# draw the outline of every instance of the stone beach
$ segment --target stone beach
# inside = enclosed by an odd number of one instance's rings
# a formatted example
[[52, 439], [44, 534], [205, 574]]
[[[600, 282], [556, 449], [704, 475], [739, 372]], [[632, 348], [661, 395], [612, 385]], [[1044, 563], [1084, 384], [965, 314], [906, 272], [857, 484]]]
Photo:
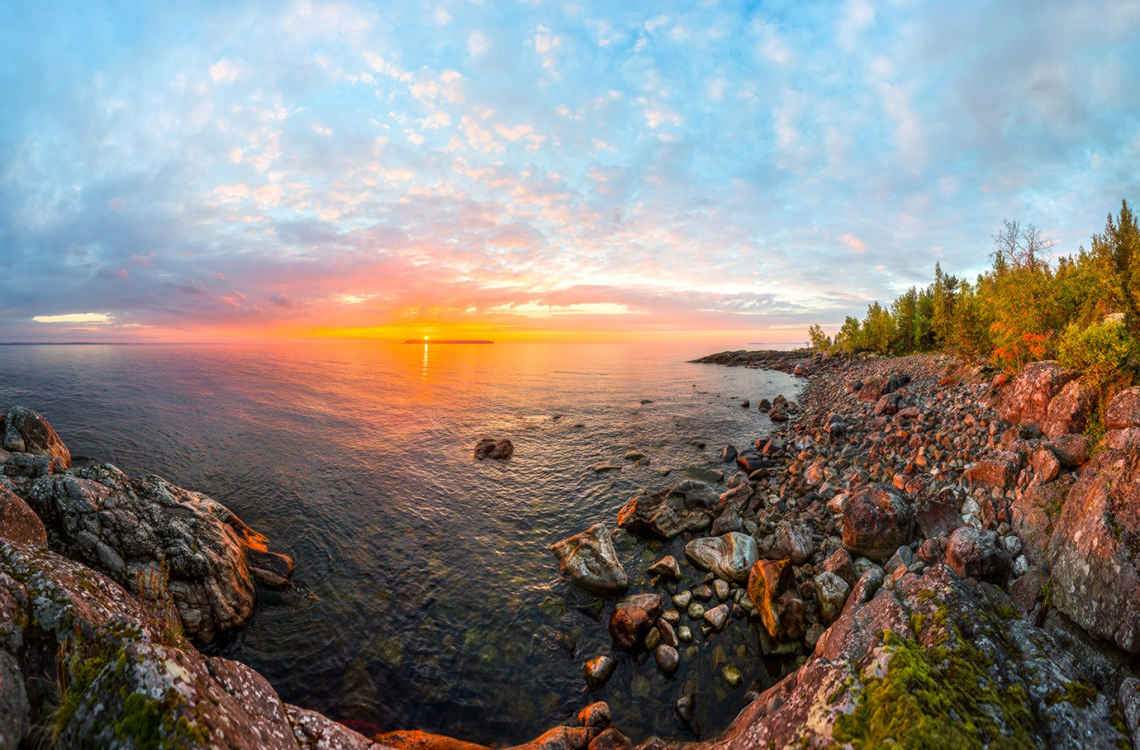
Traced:
[[[832, 357], [784, 352], [725, 352], [699, 360], [714, 365], [777, 369], [804, 379], [800, 394], [747, 394], [771, 419], [770, 431], [704, 449], [709, 461], [629, 498], [616, 516], [552, 546], [552, 561], [584, 596], [603, 600], [613, 651], [580, 654], [585, 709], [524, 747], [603, 750], [632, 744], [607, 704], [589, 700], [590, 692], [625, 684], [636, 698], [651, 674], [671, 681], [672, 699], [658, 710], [672, 713], [693, 747], [878, 746], [889, 741], [940, 746], [1140, 747], [1140, 682], [1134, 674], [1140, 636], [1140, 453], [1140, 389], [1125, 390], [1107, 406], [1103, 436], [1085, 434], [1093, 405], [1075, 375], [1050, 362], [1034, 363], [1012, 378], [942, 354], [893, 359]], [[0, 607], [5, 611], [0, 636], [0, 746], [17, 746], [50, 729], [60, 743], [144, 747], [136, 728], [173, 746], [478, 748], [459, 740], [411, 731], [366, 736], [313, 712], [282, 703], [268, 683], [250, 668], [195, 648], [245, 624], [255, 609], [258, 587], [288, 588], [293, 564], [218, 502], [153, 476], [129, 477], [107, 463], [74, 467], [66, 447], [40, 414], [13, 407], [0, 424]], [[702, 707], [718, 700], [744, 706], [729, 727], [701, 727]], [[680, 665], [698, 658], [712, 671], [707, 680], [678, 679]], [[659, 550], [646, 578], [627, 576], [629, 559]], [[633, 449], [596, 471], [645, 458]], [[635, 737], [643, 748], [680, 742]]]

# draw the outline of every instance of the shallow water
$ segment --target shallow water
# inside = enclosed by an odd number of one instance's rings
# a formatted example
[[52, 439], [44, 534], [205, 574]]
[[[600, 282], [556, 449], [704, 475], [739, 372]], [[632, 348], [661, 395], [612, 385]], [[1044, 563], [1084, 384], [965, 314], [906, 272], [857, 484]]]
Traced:
[[[697, 681], [699, 718], [706, 734], [728, 724], [748, 687], [769, 685], [779, 664], [760, 659], [755, 633], [742, 621], [682, 654], [682, 669], [670, 679], [624, 655], [606, 689], [587, 695], [582, 662], [610, 649], [605, 616], [596, 621], [576, 608], [591, 601], [562, 581], [548, 545], [601, 521], [613, 529], [616, 512], [637, 489], [670, 487], [686, 467], [715, 465], [722, 444], [744, 445], [770, 430], [766, 415], [738, 406], [741, 400], [796, 394], [795, 381], [781, 373], [686, 363], [706, 353], [745, 346], [744, 340], [677, 344], [516, 344], [432, 346], [356, 343], [260, 346], [0, 346], [0, 408], [22, 403], [46, 415], [75, 456], [112, 462], [130, 474], [154, 473], [223, 502], [297, 563], [296, 584], [311, 595], [264, 593], [253, 622], [221, 651], [260, 670], [288, 702], [388, 729], [413, 727], [498, 745], [522, 742], [570, 716], [590, 700], [607, 699], [620, 729], [633, 736], [692, 737], [673, 715], [672, 705], [688, 679]], [[667, 551], [681, 556], [680, 540], [671, 545], [636, 543], [619, 548], [634, 591], [651, 590], [643, 570]], [[486, 436], [511, 438], [516, 452], [508, 461], [472, 461], [472, 446]], [[746, 684], [732, 690], [719, 674], [725, 661], [743, 670]], [[651, 457], [648, 467], [621, 460], [632, 447]], [[594, 473], [599, 463], [623, 464], [621, 472]]]

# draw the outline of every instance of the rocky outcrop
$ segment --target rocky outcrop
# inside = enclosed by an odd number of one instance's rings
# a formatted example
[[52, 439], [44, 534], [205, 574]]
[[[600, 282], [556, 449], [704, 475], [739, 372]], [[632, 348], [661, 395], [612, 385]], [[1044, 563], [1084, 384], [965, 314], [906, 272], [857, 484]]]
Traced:
[[843, 546], [851, 552], [881, 562], [891, 556], [900, 546], [908, 543], [912, 536], [916, 512], [908, 499], [893, 486], [885, 484], [876, 484], [859, 489], [849, 497], [843, 511]]
[[42, 546], [47, 544], [46, 530], [41, 520], [27, 504], [11, 490], [4, 480], [0, 477], [0, 538], [22, 543]]
[[1072, 380], [1064, 386], [1049, 404], [1044, 421], [1041, 426], [1045, 435], [1052, 437], [1064, 434], [1079, 433], [1085, 430], [1088, 420], [1096, 404], [1096, 393], [1091, 387], [1079, 380]]
[[[184, 632], [200, 642], [209, 642], [216, 634], [242, 626], [253, 613], [256, 595], [255, 580], [271, 585], [286, 585], [294, 567], [289, 557], [268, 551], [266, 538], [250, 528], [228, 509], [202, 493], [187, 491], [153, 474], [133, 479], [109, 463], [63, 470], [58, 458], [14, 453], [3, 466], [5, 486], [25, 501], [46, 526], [48, 546], [103, 573], [133, 593], [149, 600], [168, 592], [178, 612]], [[32, 412], [9, 410], [21, 414], [19, 425], [37, 424], [36, 430], [55, 434], [44, 418]]]
[[819, 641], [809, 662], [751, 702], [722, 736], [704, 747], [746, 750], [773, 747], [830, 747], [851, 743], [857, 747], [901, 746], [962, 747], [999, 745], [1112, 747], [1128, 739], [1113, 723], [1114, 697], [1089, 687], [1077, 661], [1055, 643], [1049, 635], [1014, 616], [997, 618], [991, 613], [1012, 611], [1007, 597], [995, 588], [960, 580], [947, 568], [939, 565], [921, 576], [906, 574], [892, 591], [884, 588], [865, 606], [848, 607]]
[[376, 748], [376, 743], [317, 713], [284, 704], [264, 678], [245, 665], [219, 657], [205, 657], [183, 641], [176, 625], [154, 604], [144, 604], [106, 576], [48, 550], [0, 540], [0, 668], [5, 679], [0, 685], [0, 703], [22, 709], [6, 717], [0, 736], [7, 748], [29, 739], [33, 724], [48, 715], [58, 747], [156, 747], [303, 748], [329, 747]]
[[1110, 401], [1105, 413], [1104, 423], [1107, 430], [1114, 430], [1140, 427], [1140, 387], [1133, 387], [1120, 392]]
[[628, 577], [618, 558], [609, 533], [603, 524], [595, 524], [585, 531], [549, 547], [559, 561], [562, 574], [586, 592], [603, 596], [620, 593], [628, 588]]
[[1140, 494], [1140, 452], [1107, 450], [1098, 455], [1087, 465], [1069, 493], [1052, 535], [1049, 549], [1055, 606], [1088, 631], [1113, 642], [1128, 653], [1140, 653]]
[[50, 424], [39, 413], [18, 405], [7, 410], [0, 419], [0, 436], [2, 440], [0, 447], [9, 452], [51, 456], [59, 459], [65, 469], [72, 465], [71, 454]]
[[276, 584], [293, 572], [291, 560], [266, 550], [267, 539], [251, 529], [226, 508], [202, 493], [190, 492], [153, 475], [133, 479], [107, 463], [31, 479], [14, 478], [12, 485], [45, 522], [51, 547], [102, 572], [136, 594], [147, 596], [156, 586], [170, 590], [187, 634], [202, 642], [209, 642], [217, 633], [242, 626], [253, 613], [256, 595], [255, 582], [259, 577]]
[[1055, 361], [1040, 361], [1027, 364], [1003, 390], [998, 401], [997, 408], [998, 415], [1008, 422], [1019, 424], [1033, 423], [1042, 424], [1046, 422], [1050, 403], [1068, 383], [1076, 377], [1076, 373], [1063, 368]]

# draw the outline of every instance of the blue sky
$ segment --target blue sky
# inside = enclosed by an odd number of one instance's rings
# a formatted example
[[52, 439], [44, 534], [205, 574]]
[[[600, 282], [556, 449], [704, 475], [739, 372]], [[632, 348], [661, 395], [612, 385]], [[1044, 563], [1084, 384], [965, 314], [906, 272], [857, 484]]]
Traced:
[[1140, 184], [1140, 2], [935, 2], [755, 3], [370, 2], [80, 3], [7, 1], [0, 13], [0, 340], [216, 339], [362, 330], [394, 336], [421, 331], [746, 331], [765, 340], [801, 341], [812, 321], [831, 329], [872, 301], [930, 281], [935, 260], [959, 275], [981, 271], [1003, 216], [1035, 223], [1066, 252], [1074, 252]]

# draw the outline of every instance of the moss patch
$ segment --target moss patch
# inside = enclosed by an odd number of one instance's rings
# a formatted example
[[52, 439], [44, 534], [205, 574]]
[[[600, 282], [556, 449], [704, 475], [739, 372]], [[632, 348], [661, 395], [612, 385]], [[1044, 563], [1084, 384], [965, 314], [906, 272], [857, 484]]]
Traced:
[[834, 739], [860, 749], [885, 747], [893, 744], [917, 748], [1033, 748], [1034, 721], [1025, 689], [1020, 684], [996, 689], [986, 670], [984, 657], [978, 649], [958, 636], [952, 647], [940, 646], [928, 650], [919, 643], [887, 631], [883, 640], [892, 651], [886, 677], [867, 679], [854, 712], [838, 718], [833, 731]]
[[1076, 681], [1072, 681], [1064, 684], [1063, 688], [1051, 691], [1046, 697], [1046, 706], [1052, 706], [1062, 702], [1067, 702], [1079, 708], [1085, 708], [1094, 701], [1098, 693], [1095, 689]]

